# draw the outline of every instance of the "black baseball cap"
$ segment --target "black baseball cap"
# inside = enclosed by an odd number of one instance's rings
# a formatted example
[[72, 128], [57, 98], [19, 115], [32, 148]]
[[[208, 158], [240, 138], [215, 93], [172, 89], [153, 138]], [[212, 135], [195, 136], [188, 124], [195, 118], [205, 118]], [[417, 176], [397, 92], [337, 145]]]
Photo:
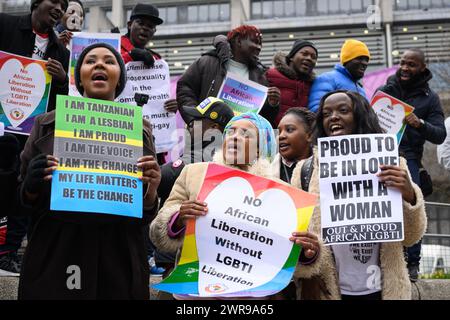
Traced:
[[208, 97], [195, 107], [182, 106], [181, 114], [186, 124], [188, 124], [194, 120], [207, 119], [219, 124], [223, 127], [233, 118], [234, 114], [231, 108], [222, 100], [218, 98], [212, 97]]
[[146, 17], [151, 19], [153, 21], [158, 25], [162, 24], [163, 20], [159, 17], [159, 10], [154, 6], [150, 4], [145, 4], [139, 3], [135, 5], [135, 6], [132, 10], [130, 18], [130, 22], [131, 21], [136, 18], [142, 17]]

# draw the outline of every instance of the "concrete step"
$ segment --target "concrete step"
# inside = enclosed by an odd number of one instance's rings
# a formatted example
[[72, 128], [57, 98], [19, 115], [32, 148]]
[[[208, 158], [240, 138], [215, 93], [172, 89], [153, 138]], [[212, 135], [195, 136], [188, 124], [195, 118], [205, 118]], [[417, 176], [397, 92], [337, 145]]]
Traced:
[[[19, 281], [19, 277], [0, 276], [0, 300], [17, 300], [17, 292]], [[160, 296], [159, 291], [149, 288], [150, 294], [150, 300], [161, 300]], [[157, 277], [151, 276], [149, 283], [152, 284], [156, 284], [161, 281], [162, 277]]]
[[[450, 280], [440, 279], [430, 279], [422, 280], [422, 279], [412, 284], [412, 300], [450, 300]], [[19, 278], [17, 277], [0, 277], [0, 300], [17, 300], [17, 290]], [[169, 295], [150, 288], [150, 300], [166, 300], [171, 298]], [[154, 284], [161, 282], [161, 277], [155, 277], [151, 276], [149, 283]]]

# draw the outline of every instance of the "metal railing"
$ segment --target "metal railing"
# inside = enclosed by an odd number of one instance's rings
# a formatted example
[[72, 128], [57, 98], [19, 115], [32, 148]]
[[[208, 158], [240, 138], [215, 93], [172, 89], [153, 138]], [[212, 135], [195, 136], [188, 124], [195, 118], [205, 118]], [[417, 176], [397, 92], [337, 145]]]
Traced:
[[422, 240], [420, 271], [422, 277], [447, 277], [450, 273], [450, 204], [446, 203], [426, 202], [426, 206], [428, 219], [428, 229]]

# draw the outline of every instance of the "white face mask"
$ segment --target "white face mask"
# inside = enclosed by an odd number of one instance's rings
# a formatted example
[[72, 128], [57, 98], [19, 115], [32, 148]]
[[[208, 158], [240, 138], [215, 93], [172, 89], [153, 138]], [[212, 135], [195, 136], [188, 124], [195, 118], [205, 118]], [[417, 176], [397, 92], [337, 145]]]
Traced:
[[66, 28], [70, 31], [80, 31], [82, 30], [83, 20], [83, 10], [81, 6], [76, 2], [69, 2], [69, 5], [65, 14], [66, 22]]

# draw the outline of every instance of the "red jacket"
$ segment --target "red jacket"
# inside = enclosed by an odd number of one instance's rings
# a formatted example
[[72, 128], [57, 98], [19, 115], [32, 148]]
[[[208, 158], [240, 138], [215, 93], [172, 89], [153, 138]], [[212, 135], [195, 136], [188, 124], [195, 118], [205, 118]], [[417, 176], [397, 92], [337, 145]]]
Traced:
[[[123, 59], [125, 64], [133, 60], [129, 53], [134, 47], [129, 38], [125, 35], [121, 37], [121, 55]], [[158, 60], [162, 57], [157, 53], [151, 50], [150, 51], [152, 52], [154, 60]]]
[[307, 80], [302, 80], [298, 79], [296, 72], [286, 64], [286, 55], [282, 53], [277, 53], [274, 57], [273, 61], [274, 67], [270, 68], [266, 73], [266, 76], [271, 86], [277, 87], [281, 91], [280, 108], [277, 116], [275, 120], [276, 127], [287, 110], [293, 107], [302, 107], [307, 108], [309, 92], [312, 84], [312, 77]]

